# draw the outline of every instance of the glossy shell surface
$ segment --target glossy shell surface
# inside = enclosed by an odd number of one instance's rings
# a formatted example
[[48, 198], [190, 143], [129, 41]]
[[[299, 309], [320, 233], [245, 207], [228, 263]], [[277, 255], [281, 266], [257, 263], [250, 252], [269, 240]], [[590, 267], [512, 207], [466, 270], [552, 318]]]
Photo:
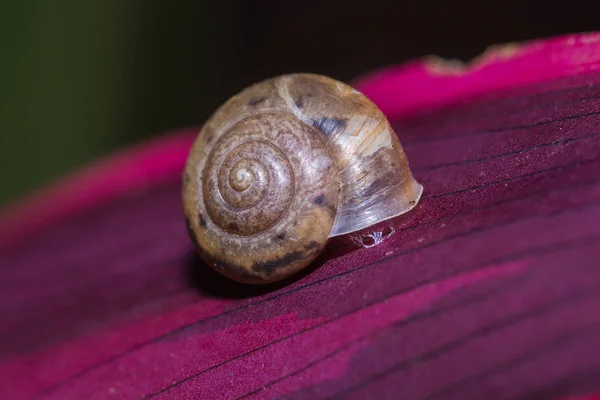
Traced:
[[407, 212], [417, 204], [423, 189], [410, 172], [408, 162], [398, 139], [384, 115], [371, 101], [348, 85], [324, 76], [309, 74], [292, 74], [277, 77], [255, 84], [230, 99], [215, 112], [203, 127], [190, 152], [183, 179], [183, 206], [190, 234], [204, 259], [217, 271], [234, 280], [250, 283], [265, 283], [277, 281], [293, 274], [307, 265], [322, 251], [328, 238], [353, 232]]

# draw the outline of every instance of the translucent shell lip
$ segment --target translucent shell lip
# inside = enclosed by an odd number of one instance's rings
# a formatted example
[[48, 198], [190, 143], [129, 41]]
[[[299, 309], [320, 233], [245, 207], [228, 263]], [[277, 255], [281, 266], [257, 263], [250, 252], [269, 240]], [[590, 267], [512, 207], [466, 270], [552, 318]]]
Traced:
[[417, 182], [410, 170], [408, 161], [399, 140], [385, 116], [376, 105], [359, 92], [350, 86], [327, 77], [311, 74], [293, 74], [275, 78], [275, 83], [280, 95], [286, 102], [290, 110], [298, 117], [322, 132], [340, 173], [341, 191], [336, 218], [329, 237], [339, 236], [360, 230], [403, 214], [414, 208], [420, 200], [424, 187]]
[[[356, 206], [348, 202], [341, 202], [335, 222], [329, 237], [333, 237], [347, 234], [358, 231], [383, 221], [397, 217], [410, 211], [418, 204], [423, 192], [423, 186], [417, 182], [414, 178], [408, 178], [409, 181], [404, 183], [400, 186], [389, 188], [384, 186], [377, 188], [372, 188], [377, 192], [372, 195], [373, 203], [369, 202], [364, 202]], [[347, 192], [361, 192], [362, 188], [354, 186], [346, 189]]]

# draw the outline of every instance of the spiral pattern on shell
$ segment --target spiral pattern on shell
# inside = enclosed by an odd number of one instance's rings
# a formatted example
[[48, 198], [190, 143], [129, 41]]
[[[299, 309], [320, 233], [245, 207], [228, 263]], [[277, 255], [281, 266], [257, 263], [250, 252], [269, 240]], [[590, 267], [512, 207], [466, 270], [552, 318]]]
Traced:
[[203, 194], [208, 214], [218, 227], [231, 234], [243, 236], [257, 235], [270, 229], [279, 223], [281, 230], [290, 225], [290, 217], [295, 217], [294, 213], [288, 213], [290, 205], [295, 202], [295, 207], [300, 207], [301, 199], [312, 196], [309, 192], [331, 180], [329, 170], [335, 166], [325, 146], [315, 134], [311, 135], [301, 122], [282, 114], [262, 114], [244, 119], [234, 126], [218, 140], [209, 156], [203, 176]]
[[[307, 258], [311, 258], [320, 252], [333, 225], [340, 187], [335, 164], [326, 145], [315, 130], [292, 116], [281, 113], [262, 113], [246, 117], [223, 130], [207, 155], [205, 164], [200, 175], [202, 183], [197, 192], [203, 222], [201, 239], [205, 255], [210, 261], [234, 277], [250, 280], [256, 274], [261, 280], [272, 279], [280, 274], [289, 274], [289, 269], [305, 264]], [[278, 268], [285, 264], [286, 269]]]
[[[255, 133], [250, 133], [243, 138], [237, 133], [225, 136], [216, 147], [219, 151], [214, 151], [209, 158], [209, 165], [214, 166], [205, 170], [203, 190], [209, 216], [215, 221], [220, 228], [232, 234], [248, 236], [262, 232], [272, 227], [288, 209], [294, 190], [294, 176], [292, 167], [286, 155], [277, 147]], [[273, 141], [278, 141], [276, 136]]]

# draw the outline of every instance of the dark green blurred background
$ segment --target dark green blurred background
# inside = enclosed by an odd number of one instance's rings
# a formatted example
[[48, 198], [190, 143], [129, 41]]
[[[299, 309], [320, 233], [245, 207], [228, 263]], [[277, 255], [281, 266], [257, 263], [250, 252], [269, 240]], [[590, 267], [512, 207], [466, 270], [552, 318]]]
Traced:
[[371, 0], [367, 2], [307, 0], [303, 2], [275, 1], [153, 1], [15, 0], [0, 2], [0, 180], [0, 205], [116, 149], [170, 129], [200, 124], [221, 102], [250, 83], [277, 74], [296, 71], [321, 73], [347, 81], [363, 72], [428, 54], [468, 59], [478, 54], [489, 44], [527, 39], [570, 32], [599, 30], [597, 7], [594, 3], [563, 2], [554, 6], [538, 1], [508, 1], [489, 4], [479, 1], [450, 2], [446, 1], [412, 2]]

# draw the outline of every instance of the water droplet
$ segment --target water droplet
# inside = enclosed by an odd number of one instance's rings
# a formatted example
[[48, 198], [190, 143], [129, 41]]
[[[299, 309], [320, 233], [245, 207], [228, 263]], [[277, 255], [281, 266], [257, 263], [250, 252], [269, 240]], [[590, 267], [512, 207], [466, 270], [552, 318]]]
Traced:
[[354, 240], [360, 246], [367, 248], [373, 247], [381, 243], [395, 232], [394, 228], [389, 226], [384, 228], [381, 230], [376, 230], [364, 233]]
[[371, 247], [377, 244], [377, 235], [376, 233], [374, 234], [370, 234], [361, 238], [361, 242], [364, 247]]

